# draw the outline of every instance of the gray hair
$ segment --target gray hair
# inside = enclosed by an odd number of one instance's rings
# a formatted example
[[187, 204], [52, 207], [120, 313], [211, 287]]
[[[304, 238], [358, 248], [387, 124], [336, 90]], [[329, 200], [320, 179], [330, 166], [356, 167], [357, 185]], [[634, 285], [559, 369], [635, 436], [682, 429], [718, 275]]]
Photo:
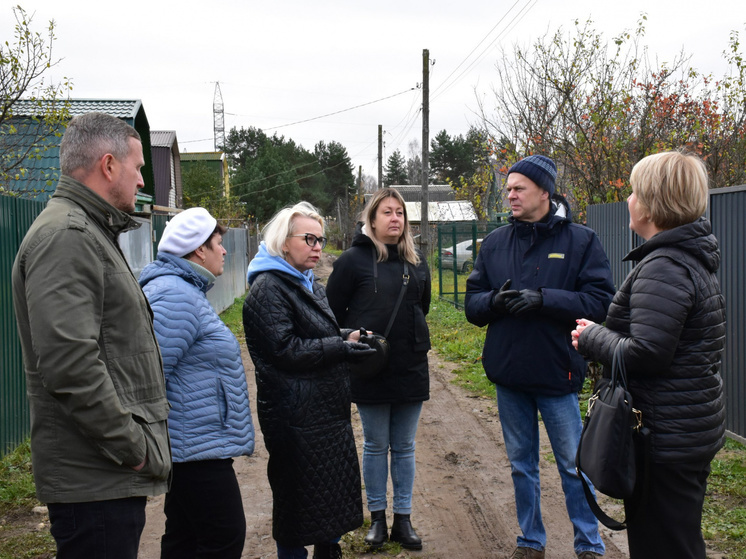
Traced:
[[323, 219], [316, 208], [308, 202], [303, 201], [294, 205], [283, 208], [269, 221], [262, 231], [266, 248], [270, 255], [275, 256], [283, 256], [283, 252], [282, 248], [286, 238], [294, 233], [294, 218], [298, 216], [303, 216], [316, 220], [321, 226], [323, 235], [325, 225]]
[[141, 141], [140, 135], [134, 128], [118, 118], [107, 114], [95, 112], [77, 116], [70, 121], [63, 136], [60, 147], [60, 166], [62, 174], [73, 177], [77, 173], [90, 171], [93, 167], [105, 154], [109, 153], [119, 160], [125, 159], [130, 153], [129, 137]]

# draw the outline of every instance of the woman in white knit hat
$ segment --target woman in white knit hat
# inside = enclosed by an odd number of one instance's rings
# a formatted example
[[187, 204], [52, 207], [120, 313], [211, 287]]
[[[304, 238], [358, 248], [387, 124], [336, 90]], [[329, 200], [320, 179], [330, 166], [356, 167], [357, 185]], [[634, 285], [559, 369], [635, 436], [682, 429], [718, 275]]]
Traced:
[[171, 487], [165, 498], [166, 530], [161, 542], [161, 558], [240, 558], [244, 545], [246, 528], [242, 500], [232, 463], [234, 457], [253, 454], [254, 434], [245, 375], [238, 342], [208, 302], [205, 293], [222, 272], [226, 253], [221, 238], [226, 231], [205, 208], [190, 208], [172, 218], [167, 224], [158, 246], [157, 259], [142, 271], [140, 282], [153, 310], [155, 331], [162, 353], [168, 398], [171, 405], [169, 424], [174, 466]]

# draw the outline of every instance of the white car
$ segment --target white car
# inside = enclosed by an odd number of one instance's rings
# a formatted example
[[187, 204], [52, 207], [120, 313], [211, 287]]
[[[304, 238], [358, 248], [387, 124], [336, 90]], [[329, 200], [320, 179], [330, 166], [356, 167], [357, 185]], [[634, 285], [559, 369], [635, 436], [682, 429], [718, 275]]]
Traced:
[[[475, 255], [481, 246], [482, 239], [481, 238], [476, 241], [476, 249], [473, 248], [473, 242], [471, 239], [455, 244], [455, 259], [457, 272], [468, 273], [473, 267], [473, 263]], [[451, 270], [454, 266], [454, 246], [441, 249], [441, 268], [444, 270]]]

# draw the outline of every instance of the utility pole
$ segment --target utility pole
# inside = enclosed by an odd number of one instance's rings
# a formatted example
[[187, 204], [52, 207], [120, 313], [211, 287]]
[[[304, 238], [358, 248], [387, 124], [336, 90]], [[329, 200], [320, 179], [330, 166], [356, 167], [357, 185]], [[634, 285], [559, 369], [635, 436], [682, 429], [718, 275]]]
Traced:
[[430, 62], [428, 49], [423, 49], [423, 87], [422, 118], [422, 192], [420, 232], [420, 241], [421, 249], [426, 258], [429, 256], [429, 223], [428, 219], [429, 199], [428, 186], [429, 164], [429, 66]]
[[382, 189], [382, 129], [382, 125], [379, 124], [378, 127], [378, 189]]

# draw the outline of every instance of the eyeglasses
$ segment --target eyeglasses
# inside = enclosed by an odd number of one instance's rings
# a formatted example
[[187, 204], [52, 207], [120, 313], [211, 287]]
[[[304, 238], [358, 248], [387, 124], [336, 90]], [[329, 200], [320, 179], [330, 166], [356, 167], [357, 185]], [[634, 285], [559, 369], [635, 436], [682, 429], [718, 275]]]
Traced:
[[291, 235], [287, 237], [303, 237], [307, 245], [312, 248], [318, 243], [323, 251], [327, 243], [327, 238], [322, 236], [318, 237], [315, 235], [308, 233], [303, 234]]

